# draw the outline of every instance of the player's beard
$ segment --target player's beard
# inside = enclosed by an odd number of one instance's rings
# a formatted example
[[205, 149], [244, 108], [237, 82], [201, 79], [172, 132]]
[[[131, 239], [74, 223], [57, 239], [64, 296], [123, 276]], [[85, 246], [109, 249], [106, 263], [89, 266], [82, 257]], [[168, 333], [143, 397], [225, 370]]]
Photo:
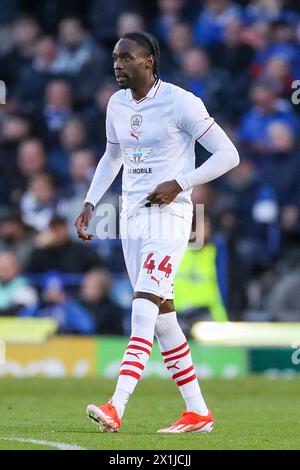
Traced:
[[124, 84], [118, 83], [119, 89], [127, 89], [128, 87], [128, 85]]
[[123, 76], [125, 77], [119, 77], [121, 78], [117, 79], [117, 83], [120, 89], [124, 89], [129, 88], [129, 80], [127, 76]]

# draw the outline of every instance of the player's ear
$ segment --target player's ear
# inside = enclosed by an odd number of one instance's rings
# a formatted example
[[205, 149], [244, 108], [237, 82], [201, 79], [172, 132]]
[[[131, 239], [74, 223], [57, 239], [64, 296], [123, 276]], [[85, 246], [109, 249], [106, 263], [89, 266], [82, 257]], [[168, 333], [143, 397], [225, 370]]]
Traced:
[[155, 61], [154, 57], [153, 55], [149, 55], [148, 57], [147, 55], [146, 62], [146, 69], [153, 68]]

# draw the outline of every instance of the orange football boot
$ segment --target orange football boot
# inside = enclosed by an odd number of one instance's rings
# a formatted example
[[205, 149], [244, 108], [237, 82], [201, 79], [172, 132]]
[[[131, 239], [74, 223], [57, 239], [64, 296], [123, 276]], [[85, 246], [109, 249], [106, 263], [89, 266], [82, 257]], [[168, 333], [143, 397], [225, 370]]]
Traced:
[[183, 412], [181, 418], [174, 424], [167, 428], [161, 429], [156, 432], [161, 433], [173, 433], [194, 432], [212, 432], [214, 425], [214, 420], [211, 412], [206, 416], [202, 416], [193, 412]]
[[91, 404], [87, 406], [86, 412], [87, 416], [99, 424], [99, 430], [102, 432], [117, 432], [122, 424], [122, 422], [119, 417], [117, 411], [115, 407], [112, 403], [111, 399], [107, 404], [102, 406], [98, 406]]

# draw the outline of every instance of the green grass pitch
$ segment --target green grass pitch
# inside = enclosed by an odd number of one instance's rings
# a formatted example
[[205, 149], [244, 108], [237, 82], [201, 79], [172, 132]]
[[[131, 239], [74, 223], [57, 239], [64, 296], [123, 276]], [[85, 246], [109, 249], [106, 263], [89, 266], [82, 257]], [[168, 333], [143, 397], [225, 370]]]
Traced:
[[299, 433], [300, 413], [299, 401], [300, 379], [296, 378], [290, 380], [268, 379], [261, 377], [248, 377], [243, 379], [225, 380], [202, 380], [202, 388], [209, 406], [213, 411], [216, 422], [214, 432], [207, 434], [185, 434], [165, 435], [157, 434], [155, 430], [173, 423], [184, 409], [182, 399], [176, 387], [171, 381], [159, 379], [144, 379], [138, 386], [128, 405], [122, 428], [118, 433], [101, 434], [97, 430], [97, 426], [85, 417], [85, 406], [90, 403], [103, 404], [111, 395], [116, 381], [101, 379], [0, 379], [0, 414], [1, 418], [0, 439], [0, 449], [51, 449], [47, 444], [43, 445], [3, 439], [17, 438], [58, 442], [79, 446], [86, 449], [134, 450], [143, 449], [157, 450], [224, 449], [300, 449]]

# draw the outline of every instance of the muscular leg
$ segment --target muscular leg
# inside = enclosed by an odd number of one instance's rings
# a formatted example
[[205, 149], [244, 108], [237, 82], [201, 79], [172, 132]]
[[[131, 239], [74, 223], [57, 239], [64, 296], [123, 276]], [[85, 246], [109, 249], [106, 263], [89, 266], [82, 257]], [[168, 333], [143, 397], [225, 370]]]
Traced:
[[169, 299], [160, 305], [159, 314], [156, 321], [155, 330], [155, 335], [158, 341], [161, 352], [166, 366], [179, 388], [186, 405], [187, 411], [191, 411], [201, 415], [208, 415], [208, 410], [202, 395], [196, 376], [189, 347], [185, 337], [178, 323], [173, 299]]
[[160, 305], [159, 314], [164, 314], [168, 313], [176, 311], [175, 310], [174, 301], [171, 299], [167, 299], [165, 302]]
[[162, 298], [153, 294], [149, 293], [141, 292], [135, 292], [133, 297], [134, 299], [138, 298], [142, 298], [147, 299], [151, 301], [156, 304], [159, 308], [159, 314], [163, 314], [175, 311], [175, 308], [173, 299], [168, 299], [164, 302], [162, 304]]
[[124, 354], [116, 390], [112, 398], [112, 401], [118, 412], [119, 417], [122, 417], [128, 400], [138, 382], [150, 356], [153, 344], [155, 326], [162, 298], [154, 294], [139, 291], [135, 292], [132, 304], [131, 335], [128, 345]]
[[146, 299], [154, 303], [160, 308], [162, 300], [162, 298], [154, 294], [145, 292], [134, 292], [133, 299], [141, 298]]

